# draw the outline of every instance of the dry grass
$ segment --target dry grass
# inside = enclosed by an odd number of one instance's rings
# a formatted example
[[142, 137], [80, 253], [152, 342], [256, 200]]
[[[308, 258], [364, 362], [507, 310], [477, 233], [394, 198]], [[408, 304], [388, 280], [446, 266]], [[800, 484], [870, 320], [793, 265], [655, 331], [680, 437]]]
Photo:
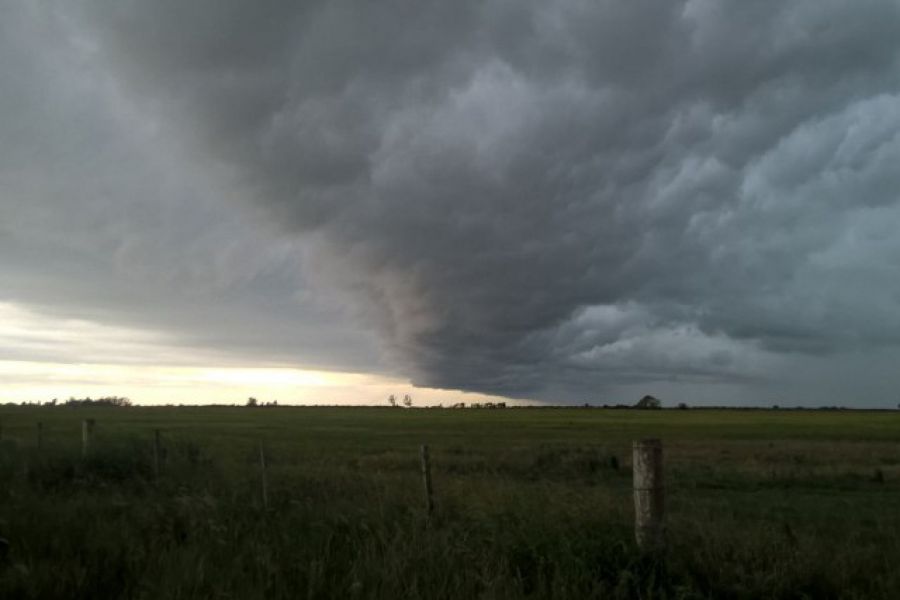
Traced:
[[[10, 540], [10, 551], [0, 567], [0, 598], [900, 598], [900, 548], [894, 534], [900, 527], [900, 415], [885, 413], [545, 410], [468, 411], [344, 409], [49, 409], [0, 407], [4, 436], [0, 446], [0, 535]], [[630, 439], [652, 435], [664, 437], [666, 445], [670, 548], [662, 562], [642, 557], [632, 543]], [[426, 524], [417, 450], [422, 441], [431, 444], [437, 509], [434, 519]], [[88, 461], [79, 460], [79, 421], [87, 416], [98, 419], [96, 450]], [[267, 448], [270, 510], [261, 510], [257, 445], [262, 438]], [[161, 427], [167, 455], [161, 480], [153, 480], [151, 433]], [[44, 450], [34, 449], [35, 421], [44, 422]]]

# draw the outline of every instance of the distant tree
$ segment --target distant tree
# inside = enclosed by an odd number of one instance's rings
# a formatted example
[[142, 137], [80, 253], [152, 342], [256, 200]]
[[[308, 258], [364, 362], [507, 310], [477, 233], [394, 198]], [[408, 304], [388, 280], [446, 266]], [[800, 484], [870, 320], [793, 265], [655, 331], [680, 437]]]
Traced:
[[[130, 400], [125, 397], [112, 396], [110, 397], [99, 398], [95, 400], [90, 398], [78, 399], [71, 397], [62, 405], [68, 407], [91, 406], [130, 407], [132, 404]], [[50, 405], [55, 405], [55, 402], [51, 402]]]
[[413, 403], [410, 395], [406, 394], [403, 399], [403, 403], [405, 407], [410, 408], [411, 408]]
[[634, 407], [638, 409], [661, 409], [661, 401], [653, 396], [647, 395], [640, 399]]
[[397, 405], [397, 401], [395, 395], [391, 394], [388, 398], [388, 401], [391, 407], [396, 407]]
[[681, 410], [686, 410], [688, 409], [688, 405], [686, 403], [682, 402], [680, 402], [679, 404], [678, 402], [677, 408]]
[[247, 407], [256, 407], [258, 406], [258, 402], [256, 398], [254, 397], [249, 397], [246, 404]]

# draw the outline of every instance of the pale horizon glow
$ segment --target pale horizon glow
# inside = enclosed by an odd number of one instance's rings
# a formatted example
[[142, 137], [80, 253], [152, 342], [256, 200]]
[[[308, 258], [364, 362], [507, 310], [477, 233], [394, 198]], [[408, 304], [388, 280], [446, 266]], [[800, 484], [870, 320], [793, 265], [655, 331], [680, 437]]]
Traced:
[[121, 396], [141, 405], [184, 404], [244, 404], [250, 396], [262, 403], [275, 401], [285, 405], [386, 405], [388, 396], [392, 394], [399, 400], [408, 393], [416, 406], [448, 405], [460, 402], [506, 402], [512, 404], [540, 404], [494, 396], [428, 388], [418, 388], [401, 379], [373, 375], [284, 368], [152, 366], [148, 365], [70, 364], [21, 361], [0, 361], [0, 378], [5, 382], [0, 391], [0, 403], [47, 402], [56, 399], [61, 402], [69, 398]]
[[[275, 366], [237, 366], [235, 358], [173, 345], [163, 334], [100, 323], [86, 319], [46, 314], [26, 306], [0, 302], [0, 340], [6, 340], [0, 358], [0, 403], [64, 401], [69, 398], [124, 396], [141, 405], [178, 404], [244, 404], [250, 396], [262, 402], [297, 405], [319, 404], [338, 405], [385, 405], [391, 393], [399, 399], [409, 393], [416, 406], [480, 402], [532, 403], [488, 395], [415, 387], [403, 379], [380, 375]], [[13, 339], [26, 358], [10, 357]], [[191, 364], [192, 357], [201, 364]]]

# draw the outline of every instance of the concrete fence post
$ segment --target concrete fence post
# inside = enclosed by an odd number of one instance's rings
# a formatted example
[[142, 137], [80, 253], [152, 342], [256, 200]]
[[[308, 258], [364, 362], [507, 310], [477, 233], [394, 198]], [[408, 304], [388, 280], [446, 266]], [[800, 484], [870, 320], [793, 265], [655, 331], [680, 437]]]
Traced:
[[633, 483], [635, 510], [635, 532], [637, 544], [642, 550], [650, 552], [662, 550], [665, 546], [665, 492], [663, 468], [663, 450], [662, 443], [658, 438], [633, 441]]
[[267, 510], [269, 506], [268, 495], [268, 485], [265, 452], [263, 442], [259, 442], [259, 457], [261, 473], [261, 493], [263, 508]]
[[425, 496], [426, 516], [430, 517], [434, 510], [433, 494], [429, 448], [426, 443], [421, 446], [421, 465]]
[[161, 443], [161, 433], [159, 429], [155, 429], [154, 432], [153, 457], [153, 461], [154, 475], [156, 479], [159, 479], [161, 472], [161, 456], [162, 452]]
[[82, 423], [82, 457], [86, 459], [92, 445], [95, 423], [95, 419], [85, 419]]

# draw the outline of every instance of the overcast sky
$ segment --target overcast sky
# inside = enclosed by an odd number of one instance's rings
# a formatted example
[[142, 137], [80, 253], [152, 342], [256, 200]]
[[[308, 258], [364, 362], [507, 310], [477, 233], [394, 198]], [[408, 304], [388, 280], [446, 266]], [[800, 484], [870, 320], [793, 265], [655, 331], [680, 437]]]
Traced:
[[696, 404], [897, 406], [900, 393], [900, 5], [894, 0], [514, 0], [385, 2], [256, 0], [0, 0], [0, 376], [0, 400], [85, 385], [113, 371], [136, 398], [159, 383], [160, 368], [271, 369], [348, 375], [341, 393], [370, 401], [395, 384], [557, 402], [633, 402], [645, 393]]

